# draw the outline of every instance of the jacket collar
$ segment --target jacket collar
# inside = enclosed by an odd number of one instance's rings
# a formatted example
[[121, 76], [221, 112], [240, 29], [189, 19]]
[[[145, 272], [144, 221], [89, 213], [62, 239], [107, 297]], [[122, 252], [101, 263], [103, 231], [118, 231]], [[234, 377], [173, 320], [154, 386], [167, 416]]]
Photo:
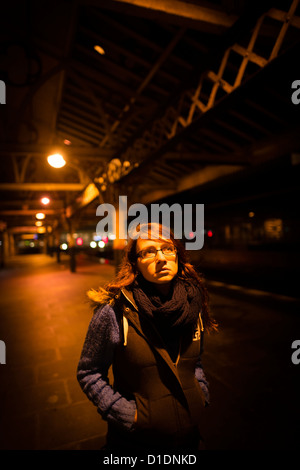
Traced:
[[138, 313], [138, 308], [134, 299], [132, 292], [125, 288], [123, 288], [122, 287], [121, 292], [127, 300], [127, 301], [131, 303], [131, 304]]

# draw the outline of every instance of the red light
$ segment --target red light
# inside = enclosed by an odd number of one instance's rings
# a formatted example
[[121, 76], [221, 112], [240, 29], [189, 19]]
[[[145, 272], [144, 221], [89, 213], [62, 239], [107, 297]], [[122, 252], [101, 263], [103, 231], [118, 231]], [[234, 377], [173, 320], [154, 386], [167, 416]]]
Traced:
[[108, 243], [108, 237], [103, 237], [102, 240], [105, 244]]
[[194, 238], [195, 235], [194, 232], [191, 231], [189, 234], [189, 238], [191, 239]]
[[210, 230], [207, 231], [207, 235], [210, 239], [213, 235], [213, 232]]
[[80, 237], [79, 236], [76, 240], [77, 245], [81, 246], [82, 244], [83, 246], [83, 239]]

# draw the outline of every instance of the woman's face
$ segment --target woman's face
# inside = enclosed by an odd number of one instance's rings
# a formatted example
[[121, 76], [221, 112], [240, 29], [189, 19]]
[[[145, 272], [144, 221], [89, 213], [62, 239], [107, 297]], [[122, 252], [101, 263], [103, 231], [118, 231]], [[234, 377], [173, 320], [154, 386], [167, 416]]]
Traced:
[[[167, 241], [159, 240], [143, 239], [139, 238], [137, 241], [136, 250], [137, 254], [141, 254], [142, 251], [145, 256], [144, 259], [142, 256], [138, 256], [137, 263], [137, 267], [140, 272], [147, 281], [157, 284], [157, 286], [168, 286], [172, 280], [176, 275], [178, 271], [178, 257], [176, 251], [171, 255], [173, 244]], [[149, 259], [149, 252], [153, 254]], [[165, 255], [161, 250], [165, 250]]]

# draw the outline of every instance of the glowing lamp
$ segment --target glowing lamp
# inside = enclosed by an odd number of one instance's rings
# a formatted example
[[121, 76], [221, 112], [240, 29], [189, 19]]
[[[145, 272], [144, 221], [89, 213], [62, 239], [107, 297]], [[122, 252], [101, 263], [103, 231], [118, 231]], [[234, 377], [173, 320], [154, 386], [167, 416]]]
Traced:
[[76, 244], [79, 246], [83, 245], [83, 239], [80, 237], [79, 236], [76, 240]]
[[50, 199], [48, 197], [44, 197], [41, 199], [41, 203], [45, 205], [49, 204], [50, 203]]
[[61, 154], [53, 154], [53, 155], [49, 155], [47, 158], [48, 163], [53, 167], [56, 168], [62, 168], [64, 165], [65, 167], [66, 162]]
[[36, 215], [36, 219], [41, 220], [45, 219], [45, 214], [43, 213], [37, 213]]
[[105, 53], [104, 49], [100, 46], [99, 45], [95, 45], [94, 48], [94, 50], [100, 54], [100, 55], [104, 55]]

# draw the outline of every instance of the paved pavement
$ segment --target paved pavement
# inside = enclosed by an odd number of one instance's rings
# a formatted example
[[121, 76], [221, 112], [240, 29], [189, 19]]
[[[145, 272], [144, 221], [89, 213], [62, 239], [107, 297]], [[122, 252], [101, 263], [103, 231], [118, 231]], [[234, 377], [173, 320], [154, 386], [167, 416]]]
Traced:
[[[59, 265], [55, 259], [45, 255], [26, 255], [11, 259], [7, 267], [0, 271], [0, 339], [6, 344], [6, 364], [0, 364], [0, 449], [37, 450], [98, 450], [105, 442], [106, 424], [82, 392], [76, 380], [76, 368], [87, 329], [92, 313], [86, 300], [85, 293], [91, 286], [96, 288], [114, 275], [114, 266], [96, 261], [91, 262], [82, 256], [78, 256], [76, 273], [70, 273], [67, 255], [63, 255]], [[211, 283], [211, 308], [220, 325], [220, 332], [206, 337], [203, 363], [211, 385], [211, 406], [206, 409], [203, 422], [203, 433], [206, 439], [207, 450], [282, 450], [299, 448], [300, 433], [300, 365], [292, 364], [292, 341], [300, 339], [300, 313], [297, 305], [292, 300], [261, 295]]]

